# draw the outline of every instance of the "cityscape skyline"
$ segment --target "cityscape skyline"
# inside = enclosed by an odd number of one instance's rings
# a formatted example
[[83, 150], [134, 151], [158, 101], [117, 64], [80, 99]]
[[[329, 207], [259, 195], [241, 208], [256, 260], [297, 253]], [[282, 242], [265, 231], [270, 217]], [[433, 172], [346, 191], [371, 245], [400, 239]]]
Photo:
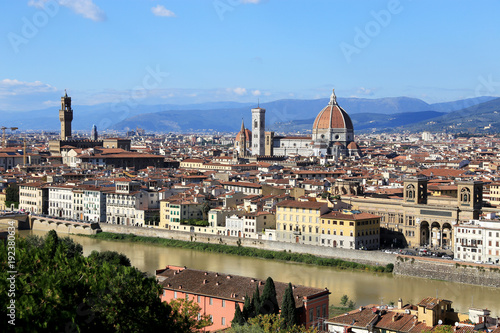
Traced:
[[335, 86], [340, 97], [374, 98], [404, 96], [419, 98], [429, 103], [449, 101], [486, 95], [499, 97], [498, 60], [500, 48], [491, 42], [500, 30], [494, 16], [500, 4], [493, 1], [483, 2], [481, 7], [469, 1], [456, 3], [421, 1], [368, 1], [352, 3], [347, 1], [305, 3], [300, 1], [287, 2], [250, 0], [239, 1], [219, 0], [192, 3], [156, 1], [120, 4], [97, 1], [33, 0], [7, 3], [0, 25], [3, 32], [0, 86], [0, 111], [25, 111], [57, 106], [62, 92], [66, 87], [75, 98], [74, 105], [89, 105], [109, 103], [131, 96], [145, 104], [189, 104], [218, 101], [265, 102], [286, 98], [309, 99], [323, 98]]

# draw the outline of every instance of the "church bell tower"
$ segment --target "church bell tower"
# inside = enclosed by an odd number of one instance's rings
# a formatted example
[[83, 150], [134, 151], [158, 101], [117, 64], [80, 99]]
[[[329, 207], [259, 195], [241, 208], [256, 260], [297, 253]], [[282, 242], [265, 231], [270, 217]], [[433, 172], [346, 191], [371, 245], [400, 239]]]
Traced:
[[61, 99], [61, 108], [59, 111], [59, 118], [61, 122], [61, 140], [65, 140], [72, 136], [71, 124], [73, 119], [73, 111], [71, 108], [71, 97], [68, 97], [66, 90], [64, 95]]

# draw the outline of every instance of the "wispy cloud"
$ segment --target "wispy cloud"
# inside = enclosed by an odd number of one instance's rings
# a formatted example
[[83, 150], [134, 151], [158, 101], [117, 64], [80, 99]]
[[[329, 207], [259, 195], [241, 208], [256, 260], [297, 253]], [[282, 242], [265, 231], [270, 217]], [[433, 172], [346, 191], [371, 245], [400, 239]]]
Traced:
[[162, 5], [158, 5], [156, 6], [151, 8], [152, 13], [156, 16], [169, 17], [176, 17], [175, 13], [167, 9]]
[[32, 82], [26, 82], [20, 81], [16, 79], [4, 79], [0, 81], [0, 96], [24, 95], [37, 93], [41, 93], [54, 92], [58, 90], [56, 88], [38, 81]]
[[241, 87], [236, 87], [238, 88], [231, 89], [229, 90], [236, 94], [242, 96], [240, 95], [244, 95], [247, 94], [247, 90], [246, 89]]
[[[100, 8], [91, 0], [57, 0], [57, 3], [61, 6], [71, 9], [75, 13], [84, 17], [90, 19], [94, 21], [102, 21], [106, 20], [106, 15], [104, 11]], [[29, 0], [28, 5], [40, 8], [44, 6], [45, 3], [50, 0]]]
[[258, 4], [262, 2], [262, 0], [241, 0], [239, 1], [243, 4]]

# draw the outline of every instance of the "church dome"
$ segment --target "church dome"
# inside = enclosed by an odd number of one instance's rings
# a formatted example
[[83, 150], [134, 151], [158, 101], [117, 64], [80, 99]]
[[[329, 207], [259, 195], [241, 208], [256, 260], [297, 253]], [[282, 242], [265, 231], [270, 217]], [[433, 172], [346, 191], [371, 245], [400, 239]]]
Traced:
[[[245, 135], [247, 143], [250, 142], [250, 141], [252, 137], [252, 133], [249, 129], [245, 129]], [[242, 131], [238, 132], [237, 137], [236, 135], [235, 141], [239, 141], [241, 136], [241, 132]]]
[[344, 109], [343, 109], [337, 104], [336, 97], [334, 91], [333, 91], [328, 105], [320, 111], [315, 120], [313, 126], [313, 131], [319, 129], [346, 129], [353, 130], [352, 122], [349, 116]]
[[356, 142], [352, 141], [354, 142], [349, 143], [347, 147], [348, 149], [355, 150], [359, 150], [359, 147]]

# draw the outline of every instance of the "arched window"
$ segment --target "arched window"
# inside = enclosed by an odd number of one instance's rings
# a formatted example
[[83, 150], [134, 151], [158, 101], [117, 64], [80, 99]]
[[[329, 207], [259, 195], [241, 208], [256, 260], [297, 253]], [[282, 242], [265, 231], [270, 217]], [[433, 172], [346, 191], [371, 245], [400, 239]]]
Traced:
[[465, 203], [469, 203], [471, 201], [471, 197], [470, 190], [469, 188], [462, 188], [460, 196], [461, 196], [461, 201]]
[[415, 186], [413, 184], [409, 184], [406, 188], [406, 195], [407, 199], [414, 199], [415, 197]]

